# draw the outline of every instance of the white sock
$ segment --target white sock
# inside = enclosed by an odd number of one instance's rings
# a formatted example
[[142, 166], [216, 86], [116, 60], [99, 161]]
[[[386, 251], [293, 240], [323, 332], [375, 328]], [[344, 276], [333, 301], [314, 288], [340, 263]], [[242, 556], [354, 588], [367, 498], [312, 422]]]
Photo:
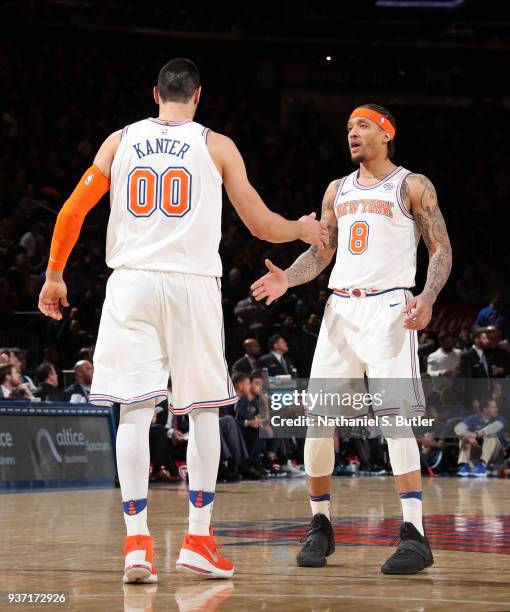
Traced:
[[216, 409], [200, 409], [190, 414], [189, 421], [189, 438], [187, 452], [187, 468], [189, 480], [189, 533], [195, 535], [208, 535], [213, 507], [216, 483], [221, 449], [218, 410]]
[[323, 494], [325, 495], [316, 496], [310, 495], [310, 501], [312, 513], [313, 515], [318, 514], [322, 514], [326, 516], [329, 521], [330, 517], [330, 494]]
[[125, 523], [128, 536], [135, 535], [149, 535], [147, 523], [147, 504], [150, 457], [149, 442], [149, 430], [154, 412], [154, 399], [132, 405], [121, 405], [120, 412], [120, 423], [118, 429], [116, 443], [117, 467], [121, 489]]
[[403, 516], [403, 521], [412, 523], [420, 533], [422, 535], [424, 535], [422, 516], [422, 491], [412, 491], [406, 492], [399, 493], [401, 501]]

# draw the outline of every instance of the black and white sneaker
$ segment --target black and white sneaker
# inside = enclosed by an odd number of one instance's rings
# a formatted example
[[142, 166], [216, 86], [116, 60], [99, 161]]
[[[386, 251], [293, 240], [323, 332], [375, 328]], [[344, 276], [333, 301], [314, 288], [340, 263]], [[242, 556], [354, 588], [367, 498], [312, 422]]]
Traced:
[[334, 534], [332, 525], [329, 519], [323, 514], [315, 514], [312, 519], [307, 535], [304, 541], [304, 545], [297, 556], [297, 565], [300, 567], [323, 567], [327, 565], [326, 558], [334, 552], [335, 548]]
[[402, 575], [415, 574], [432, 565], [434, 561], [431, 549], [428, 541], [426, 537], [421, 535], [414, 525], [408, 522], [402, 522], [400, 530], [400, 543], [395, 553], [382, 565], [381, 570], [384, 574]]

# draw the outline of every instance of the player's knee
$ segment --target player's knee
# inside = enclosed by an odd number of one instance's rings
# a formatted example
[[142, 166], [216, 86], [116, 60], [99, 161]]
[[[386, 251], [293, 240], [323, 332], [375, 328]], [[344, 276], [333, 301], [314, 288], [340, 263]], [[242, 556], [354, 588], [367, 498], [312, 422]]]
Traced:
[[416, 471], [421, 469], [419, 449], [414, 434], [412, 437], [386, 438], [391, 466], [394, 475], [397, 476]]
[[334, 466], [334, 441], [332, 437], [320, 438], [315, 438], [307, 437], [304, 449], [304, 460], [305, 470], [308, 476], [315, 477], [331, 476]]
[[150, 399], [128, 405], [126, 404], [121, 404], [120, 409], [120, 424], [133, 423], [137, 422], [145, 417], [151, 419], [154, 413], [155, 407], [155, 398], [150, 398]]
[[190, 423], [205, 422], [210, 422], [215, 421], [219, 422], [219, 414], [217, 408], [199, 408], [195, 409], [189, 413], [189, 419]]

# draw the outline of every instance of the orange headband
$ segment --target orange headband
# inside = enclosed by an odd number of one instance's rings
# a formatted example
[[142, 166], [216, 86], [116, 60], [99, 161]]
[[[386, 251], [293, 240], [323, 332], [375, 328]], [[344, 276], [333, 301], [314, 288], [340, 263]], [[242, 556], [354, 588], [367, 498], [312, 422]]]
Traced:
[[372, 121], [378, 125], [382, 129], [389, 132], [392, 141], [394, 139], [396, 134], [396, 130], [389, 119], [377, 111], [364, 107], [357, 107], [352, 113], [349, 119], [350, 120], [356, 117], [363, 117], [368, 119]]

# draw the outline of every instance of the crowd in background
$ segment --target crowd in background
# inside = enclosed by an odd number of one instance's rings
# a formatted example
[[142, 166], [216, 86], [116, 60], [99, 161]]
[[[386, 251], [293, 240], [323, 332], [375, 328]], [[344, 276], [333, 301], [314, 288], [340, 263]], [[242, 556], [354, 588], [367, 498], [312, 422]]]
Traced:
[[[89, 214], [65, 272], [70, 308], [65, 310], [62, 322], [27, 314], [36, 310], [37, 298], [43, 280], [55, 215], [92, 159], [102, 140], [113, 131], [158, 111], [151, 103], [151, 86], [164, 57], [135, 50], [129, 57], [104, 58], [99, 41], [94, 49], [79, 41], [71, 47], [46, 40], [37, 57], [16, 47], [0, 58], [0, 77], [5, 86], [0, 111], [0, 264], [0, 331], [19, 332], [37, 339], [25, 365], [23, 351], [2, 348], [0, 371], [2, 396], [86, 402], [93, 368], [93, 348], [109, 271], [104, 264], [104, 239], [109, 209], [106, 198]], [[443, 303], [485, 306], [475, 321], [442, 333], [422, 332], [418, 341], [421, 373], [433, 378], [502, 378], [510, 374], [508, 345], [509, 321], [501, 290], [489, 297], [495, 287], [503, 287], [506, 261], [504, 223], [493, 223], [510, 196], [507, 143], [509, 127], [501, 108], [482, 103], [476, 108], [442, 108], [440, 113], [398, 102], [390, 105], [399, 126], [396, 162], [428, 175], [435, 183], [453, 242], [454, 264], [451, 279], [439, 299]], [[251, 299], [249, 285], [264, 272], [263, 261], [267, 256], [284, 269], [307, 247], [303, 244], [273, 245], [251, 238], [229, 203], [225, 200], [221, 252], [224, 268], [222, 283], [227, 358], [241, 399], [238, 413], [224, 414], [224, 437], [230, 436], [223, 458], [226, 477], [265, 475], [285, 466], [290, 474], [302, 461], [302, 450], [296, 442], [268, 442], [254, 448], [250, 429], [265, 427], [266, 417], [256, 401], [257, 376], [308, 376], [325, 304], [329, 298], [328, 270], [307, 285], [293, 289], [269, 307]], [[264, 88], [248, 75], [258, 74], [256, 65], [246, 66], [234, 85], [223, 67], [203, 57], [204, 93], [197, 120], [234, 138], [245, 159], [250, 179], [272, 209], [292, 219], [318, 209], [328, 182], [352, 171], [345, 142], [344, 117], [324, 118], [311, 103], [290, 102], [282, 122], [278, 87]], [[338, 441], [339, 470], [349, 464], [345, 457], [369, 457], [367, 469], [384, 470], [387, 463], [383, 447], [375, 436], [366, 447], [353, 449]], [[174, 450], [185, 446], [186, 424], [161, 417], [153, 424], [164, 428]], [[64, 390], [58, 383], [61, 370], [74, 368], [75, 382]], [[427, 255], [421, 248], [417, 286], [423, 284]], [[445, 392], [433, 387], [434, 407], [445, 405]], [[162, 470], [175, 477], [175, 468], [162, 463], [154, 477]], [[473, 112], [477, 111], [477, 130], [471, 130]], [[240, 433], [234, 443], [232, 419]], [[469, 133], [469, 149], [463, 148]]]

